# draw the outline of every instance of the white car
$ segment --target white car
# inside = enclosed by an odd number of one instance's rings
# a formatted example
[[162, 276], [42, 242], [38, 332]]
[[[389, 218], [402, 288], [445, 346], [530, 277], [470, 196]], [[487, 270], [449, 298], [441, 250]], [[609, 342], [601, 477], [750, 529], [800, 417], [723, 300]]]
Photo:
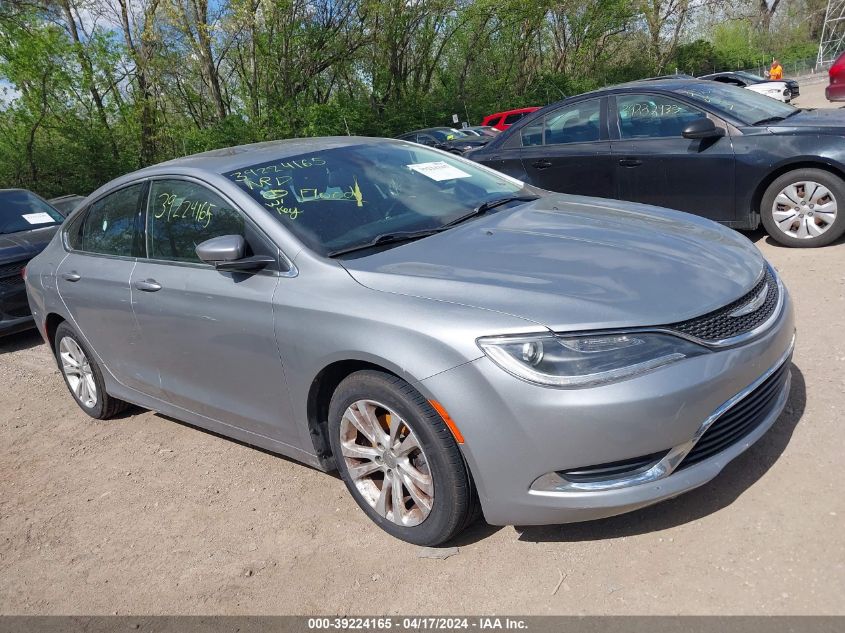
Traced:
[[745, 88], [787, 103], [791, 102], [791, 91], [785, 82], [779, 81], [769, 81], [762, 83], [746, 85]]
[[798, 91], [797, 82], [790, 80], [795, 86], [794, 91], [787, 81], [773, 80], [743, 71], [715, 73], [699, 77], [699, 79], [715, 81], [743, 87], [786, 103], [790, 102], [794, 93]]

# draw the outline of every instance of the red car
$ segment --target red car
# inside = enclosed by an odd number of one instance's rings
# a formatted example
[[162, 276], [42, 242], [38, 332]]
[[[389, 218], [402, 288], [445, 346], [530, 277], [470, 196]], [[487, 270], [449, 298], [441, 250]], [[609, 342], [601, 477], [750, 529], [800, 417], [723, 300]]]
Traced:
[[829, 70], [829, 84], [825, 90], [825, 95], [828, 101], [845, 101], [845, 51], [837, 57], [837, 58]]
[[503, 131], [526, 115], [539, 109], [539, 107], [525, 107], [492, 114], [485, 117], [482, 122], [481, 126], [490, 126], [498, 130]]

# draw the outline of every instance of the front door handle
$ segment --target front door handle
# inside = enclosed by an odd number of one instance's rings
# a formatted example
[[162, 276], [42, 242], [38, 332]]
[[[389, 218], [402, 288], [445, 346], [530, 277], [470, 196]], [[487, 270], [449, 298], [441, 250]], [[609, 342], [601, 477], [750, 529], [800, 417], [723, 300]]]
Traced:
[[64, 280], [71, 282], [76, 282], [81, 279], [81, 275], [74, 271], [70, 272], [66, 272], [61, 275]]
[[540, 169], [545, 169], [553, 166], [552, 161], [541, 159], [536, 161], [531, 164], [533, 168]]
[[161, 289], [163, 287], [153, 279], [147, 279], [145, 280], [140, 280], [135, 282], [135, 287], [139, 290], [146, 292], [155, 292]]
[[626, 167], [634, 167], [642, 165], [642, 161], [638, 159], [628, 158], [624, 158], [619, 160], [619, 165]]

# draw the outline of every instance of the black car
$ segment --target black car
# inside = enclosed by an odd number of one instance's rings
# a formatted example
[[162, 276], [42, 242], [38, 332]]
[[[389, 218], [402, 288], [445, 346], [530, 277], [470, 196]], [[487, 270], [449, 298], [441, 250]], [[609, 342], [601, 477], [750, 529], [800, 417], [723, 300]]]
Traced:
[[493, 137], [470, 135], [453, 128], [443, 127], [434, 127], [408, 132], [397, 137], [398, 139], [411, 141], [460, 155], [485, 145]]
[[64, 218], [55, 208], [33, 193], [22, 189], [0, 189], [0, 336], [31, 328], [33, 324], [23, 278], [24, 270], [29, 260], [42, 251], [51, 239]]
[[50, 199], [49, 203], [60, 212], [63, 216], [67, 217], [81, 202], [85, 200], [85, 197], [75, 194], [70, 194]]
[[785, 83], [789, 89], [791, 94], [791, 98], [799, 97], [800, 91], [799, 84], [796, 80], [792, 79], [771, 80], [767, 78], [744, 71], [729, 71], [709, 74], [701, 76], [699, 79], [713, 81], [743, 87], [776, 81]]
[[771, 236], [785, 245], [806, 247], [821, 246], [835, 241], [845, 230], [845, 113], [840, 110], [803, 110], [745, 89], [708, 81], [673, 79], [629, 83], [573, 97], [536, 111], [469, 155], [472, 159], [524, 181], [554, 191], [641, 202], [694, 213], [738, 229], [755, 229], [761, 221]]

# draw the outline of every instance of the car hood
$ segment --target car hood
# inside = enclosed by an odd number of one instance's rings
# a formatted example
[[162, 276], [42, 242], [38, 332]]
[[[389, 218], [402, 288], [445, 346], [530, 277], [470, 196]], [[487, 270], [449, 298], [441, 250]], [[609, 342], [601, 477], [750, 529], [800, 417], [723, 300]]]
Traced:
[[367, 256], [341, 261], [358, 283], [375, 290], [456, 303], [518, 316], [557, 331], [661, 325], [696, 317], [737, 299], [750, 290], [761, 276], [765, 262], [757, 249], [742, 236], [713, 222], [678, 212], [638, 204], [556, 195], [479, 218], [435, 235]]
[[38, 229], [10, 234], [0, 234], [0, 263], [11, 262], [33, 257], [44, 249], [58, 230], [59, 226], [50, 226]]
[[831, 108], [821, 108], [801, 111], [780, 122], [767, 125], [771, 131], [776, 131], [792, 132], [796, 131], [805, 132], [824, 132], [836, 134], [842, 134], [845, 129], [845, 112], [839, 109]]

